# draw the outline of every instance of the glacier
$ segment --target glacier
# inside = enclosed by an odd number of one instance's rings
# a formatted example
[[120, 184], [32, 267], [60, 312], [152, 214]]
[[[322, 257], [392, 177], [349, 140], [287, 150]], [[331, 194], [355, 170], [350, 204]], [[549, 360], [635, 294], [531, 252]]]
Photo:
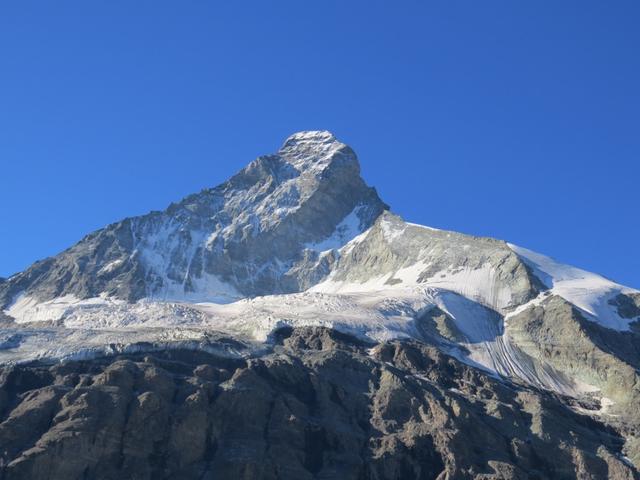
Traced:
[[573, 397], [595, 392], [606, 394], [606, 382], [591, 371], [577, 372], [549, 360], [543, 351], [522, 343], [522, 319], [548, 307], [551, 299], [563, 299], [577, 312], [571, 323], [591, 322], [618, 335], [632, 332], [640, 314], [632, 315], [640, 297], [637, 291], [507, 242], [437, 229], [407, 222], [392, 212], [360, 177], [360, 165], [353, 151], [327, 131], [309, 131], [291, 135], [276, 154], [259, 157], [224, 184], [190, 196], [160, 212], [124, 220], [93, 233], [57, 256], [40, 262], [0, 284], [0, 299], [5, 317], [0, 362], [85, 358], [134, 349], [183, 348], [211, 348], [208, 339], [228, 335], [246, 342], [244, 353], [259, 350], [279, 328], [324, 325], [375, 343], [406, 337], [431, 342], [447, 353], [498, 378], [511, 378]]

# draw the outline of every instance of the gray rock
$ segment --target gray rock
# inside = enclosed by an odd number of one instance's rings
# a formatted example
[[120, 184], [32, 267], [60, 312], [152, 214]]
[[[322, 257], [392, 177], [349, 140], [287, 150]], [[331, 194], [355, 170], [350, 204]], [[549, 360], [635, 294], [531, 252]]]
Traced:
[[598, 405], [606, 414], [606, 421], [621, 428], [627, 442], [627, 455], [636, 465], [640, 464], [640, 439], [638, 435], [640, 420], [637, 407], [640, 403], [640, 377], [638, 373], [640, 366], [640, 340], [637, 333], [611, 330], [589, 320], [575, 307], [558, 296], [550, 296], [538, 306], [533, 306], [510, 318], [506, 334], [524, 352], [536, 360], [552, 366], [558, 372], [566, 377], [599, 388], [598, 395], [612, 405]]
[[0, 306], [6, 306], [21, 292], [43, 301], [70, 294], [81, 299], [105, 294], [130, 301], [146, 297], [174, 297], [212, 293], [201, 284], [209, 282], [211, 274], [234, 287], [241, 295], [257, 295], [270, 293], [300, 291], [322, 279], [328, 272], [330, 259], [319, 260], [318, 252], [306, 249], [305, 245], [321, 241], [333, 233], [340, 222], [355, 209], [360, 231], [369, 227], [386, 206], [360, 177], [358, 160], [352, 149], [337, 141], [329, 132], [304, 132], [290, 137], [277, 154], [258, 158], [225, 183], [190, 196], [160, 212], [123, 220], [92, 233], [61, 254], [36, 263], [25, 271], [0, 284]]
[[526, 353], [535, 358], [545, 361], [569, 377], [600, 388], [603, 395], [617, 403], [619, 408], [628, 408], [629, 403], [637, 404], [639, 378], [636, 371], [640, 368], [640, 348], [637, 336], [630, 332], [620, 332], [605, 328], [586, 319], [578, 309], [559, 296], [550, 296], [537, 306], [533, 306], [510, 318], [506, 334]]
[[[343, 334], [320, 328], [286, 329], [274, 336], [275, 348], [262, 356], [230, 364], [228, 359], [210, 355], [203, 364], [203, 353], [170, 351], [49, 366], [21, 366], [2, 373], [3, 378], [13, 377], [0, 386], [8, 405], [0, 419], [1, 471], [2, 479], [151, 479], [172, 478], [295, 479], [330, 478], [343, 479], [466, 478], [503, 479], [548, 478], [633, 479], [638, 473], [621, 458], [622, 438], [615, 430], [567, 408], [559, 397], [532, 388], [498, 381], [422, 343], [396, 341], [372, 346]], [[39, 379], [31, 382], [16, 381], [17, 377]]]
[[[386, 275], [388, 285], [403, 283], [395, 275], [398, 270], [422, 261], [425, 266], [419, 278], [423, 281], [443, 271], [454, 273], [463, 269], [491, 268], [496, 272], [494, 295], [479, 301], [500, 309], [512, 308], [534, 297], [544, 287], [505, 242], [414, 226], [385, 211], [387, 207], [361, 178], [358, 160], [352, 149], [338, 141], [329, 132], [301, 132], [288, 138], [277, 154], [260, 157], [223, 184], [190, 196], [162, 211], [123, 220], [92, 233], [61, 254], [39, 262], [0, 285], [0, 306], [7, 307], [21, 294], [43, 301], [66, 295], [82, 299], [103, 295], [133, 301], [146, 297], [161, 299], [210, 299], [225, 295], [250, 296], [304, 291], [332, 275], [337, 281], [363, 282], [377, 275]], [[342, 256], [336, 250], [321, 252], [315, 246], [333, 236], [328, 248], [335, 248], [372, 226], [372, 230], [363, 241]], [[342, 225], [346, 217], [353, 225]]]
[[494, 285], [490, 297], [474, 299], [493, 308], [508, 310], [533, 298], [545, 287], [531, 272], [524, 262], [510, 249], [506, 242], [489, 238], [478, 237], [447, 231], [437, 230], [406, 223], [399, 217], [389, 212], [383, 212], [365, 238], [354, 246], [340, 258], [332, 274], [332, 280], [339, 282], [362, 283], [372, 278], [386, 276], [386, 285], [400, 285], [403, 281], [395, 276], [399, 270], [419, 264], [425, 265], [417, 278], [419, 283], [447, 272], [453, 274], [464, 269], [473, 270], [488, 268], [495, 272]]

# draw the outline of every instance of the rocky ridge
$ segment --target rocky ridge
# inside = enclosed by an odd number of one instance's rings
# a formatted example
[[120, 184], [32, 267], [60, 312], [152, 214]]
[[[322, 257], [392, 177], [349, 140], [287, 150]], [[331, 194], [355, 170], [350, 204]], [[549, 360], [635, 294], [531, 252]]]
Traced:
[[[614, 430], [565, 406], [559, 397], [524, 385], [503, 383], [420, 342], [395, 341], [374, 346], [330, 329], [314, 328], [278, 330], [271, 352], [258, 358], [238, 359], [177, 350], [58, 364], [5, 367], [0, 374], [0, 422], [1, 479], [160, 478], [203, 479], [223, 478], [304, 479], [322, 478], [361, 479], [472, 479], [567, 479], [636, 478], [634, 470], [620, 453], [624, 441]], [[598, 409], [597, 403], [584, 408]]]

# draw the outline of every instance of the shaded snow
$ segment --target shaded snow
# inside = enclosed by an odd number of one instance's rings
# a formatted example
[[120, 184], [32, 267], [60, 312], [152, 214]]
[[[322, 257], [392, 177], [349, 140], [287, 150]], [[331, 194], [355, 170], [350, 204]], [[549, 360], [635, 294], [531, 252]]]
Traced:
[[323, 252], [328, 250], [339, 249], [362, 233], [361, 222], [359, 214], [365, 207], [361, 206], [357, 206], [336, 226], [335, 230], [330, 236], [319, 242], [306, 244], [305, 248], [319, 252]]

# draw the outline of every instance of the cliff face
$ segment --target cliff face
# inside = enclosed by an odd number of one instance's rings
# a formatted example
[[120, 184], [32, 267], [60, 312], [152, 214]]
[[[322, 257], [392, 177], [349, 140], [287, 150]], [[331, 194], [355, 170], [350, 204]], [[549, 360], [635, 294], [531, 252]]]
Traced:
[[58, 255], [40, 262], [0, 284], [0, 307], [5, 307], [22, 294], [40, 302], [67, 296], [82, 299], [102, 296], [129, 301], [145, 298], [208, 301], [304, 290], [326, 276], [331, 266], [331, 259], [321, 259], [314, 246], [334, 235], [336, 248], [370, 227], [386, 206], [360, 176], [360, 165], [354, 151], [326, 131], [293, 134], [274, 155], [260, 156], [223, 184], [189, 196], [162, 211], [125, 219], [88, 235], [75, 245]]
[[[347, 479], [544, 478], [634, 478], [634, 471], [619, 454], [623, 441], [613, 430], [566, 407], [559, 397], [524, 385], [505, 384], [422, 343], [394, 341], [373, 346], [333, 330], [318, 328], [277, 330], [271, 351], [245, 360], [181, 350], [46, 365], [28, 365], [3, 368], [1, 375], [0, 398], [2, 420], [0, 424], [1, 478], [6, 479], [220, 479], [302, 479], [325, 478]], [[596, 410], [601, 406], [584, 404], [581, 408]]]

